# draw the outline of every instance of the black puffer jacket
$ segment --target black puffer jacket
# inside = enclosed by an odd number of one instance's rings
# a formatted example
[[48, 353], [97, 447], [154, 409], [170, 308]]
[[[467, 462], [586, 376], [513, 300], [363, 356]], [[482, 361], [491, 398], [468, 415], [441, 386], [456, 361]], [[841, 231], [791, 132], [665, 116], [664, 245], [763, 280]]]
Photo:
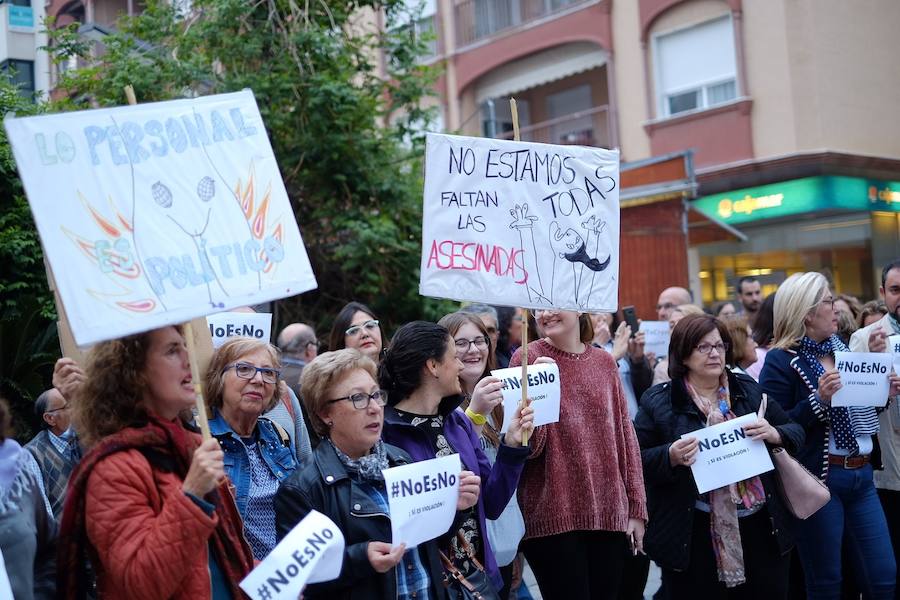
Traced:
[[[672, 467], [669, 459], [668, 448], [684, 434], [705, 427], [705, 419], [689, 395], [681, 379], [654, 386], [643, 395], [634, 424], [641, 450], [648, 505], [649, 519], [644, 544], [648, 555], [662, 567], [678, 570], [687, 569], [689, 561], [692, 525], [698, 492], [690, 468], [684, 466]], [[773, 528], [782, 552], [787, 552], [793, 545], [792, 538], [788, 530], [792, 517], [779, 499], [773, 472], [761, 475]], [[756, 412], [761, 402], [761, 389], [751, 377], [728, 371], [732, 409], [736, 416], [740, 416]], [[769, 402], [765, 416], [766, 420], [780, 432], [784, 448], [793, 455], [804, 442], [804, 429], [791, 421], [777, 402]]]
[[[340, 529], [345, 539], [345, 548], [341, 574], [336, 580], [308, 586], [303, 595], [307, 599], [326, 598], [330, 600], [392, 600], [397, 598], [396, 567], [383, 574], [376, 572], [366, 556], [369, 541], [391, 542], [391, 523], [389, 518], [347, 472], [330, 443], [322, 441], [315, 449], [312, 462], [283, 481], [275, 499], [276, 522], [279, 541], [313, 509], [329, 517]], [[443, 583], [443, 573], [436, 540], [432, 540], [418, 546], [425, 569], [429, 571], [431, 586], [431, 597], [445, 600], [446, 594]], [[389, 467], [412, 463], [408, 454], [396, 446], [386, 445]]]

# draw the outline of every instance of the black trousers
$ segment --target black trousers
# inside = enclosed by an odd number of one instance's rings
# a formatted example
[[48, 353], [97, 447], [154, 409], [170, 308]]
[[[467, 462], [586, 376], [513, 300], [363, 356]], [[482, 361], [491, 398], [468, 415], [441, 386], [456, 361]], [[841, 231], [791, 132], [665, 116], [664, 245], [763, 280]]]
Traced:
[[684, 571], [667, 573], [667, 587], [670, 600], [724, 599], [757, 600], [786, 600], [788, 596], [789, 555], [781, 556], [776, 539], [773, 534], [768, 512], [765, 508], [752, 515], [739, 520], [739, 525], [743, 550], [746, 583], [733, 588], [728, 588], [718, 580], [716, 561], [713, 551], [710, 530], [710, 514], [694, 510], [689, 567]]
[[618, 600], [643, 600], [649, 573], [650, 564], [650, 560], [648, 556], [641, 554], [633, 555], [629, 547], [625, 552], [623, 574], [619, 592]]
[[544, 600], [617, 600], [623, 572], [625, 553], [629, 549], [625, 534], [621, 532], [593, 531], [575, 531], [527, 540], [520, 545], [534, 574]]
[[[893, 548], [895, 557], [900, 557], [900, 491], [884, 489], [878, 488], [877, 492], [884, 511]], [[898, 582], [895, 591], [895, 600], [900, 600], [900, 569], [898, 569]]]

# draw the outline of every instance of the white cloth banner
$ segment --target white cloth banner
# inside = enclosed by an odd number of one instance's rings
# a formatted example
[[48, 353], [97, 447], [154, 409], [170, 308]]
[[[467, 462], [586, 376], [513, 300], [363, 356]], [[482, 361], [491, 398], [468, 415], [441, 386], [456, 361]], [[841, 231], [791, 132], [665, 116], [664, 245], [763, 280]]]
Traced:
[[461, 462], [458, 453], [448, 456], [422, 461], [383, 470], [389, 503], [392, 533], [392, 545], [396, 547], [403, 543], [410, 549], [447, 532], [454, 519], [459, 491], [459, 475], [461, 471]]
[[592, 312], [613, 312], [617, 311], [619, 258], [619, 151], [576, 146], [563, 146], [444, 135], [428, 133], [427, 137], [420, 294], [428, 296], [538, 309], [547, 307]]
[[317, 286], [279, 170], [252, 92], [245, 92], [141, 105], [4, 120], [34, 218], [77, 344], [83, 346], [245, 305], [255, 304], [295, 295]]
[[269, 342], [271, 338], [272, 313], [265, 313], [224, 312], [206, 316], [212, 338], [213, 347], [217, 348], [230, 338], [239, 336], [255, 338], [264, 342]]
[[835, 365], [840, 375], [841, 387], [832, 397], [831, 405], [835, 407], [862, 406], [883, 407], [887, 402], [890, 385], [889, 378], [893, 364], [893, 355], [886, 353], [852, 352], [835, 352]]
[[668, 350], [670, 339], [670, 329], [668, 321], [641, 321], [640, 326], [640, 331], [645, 333], [645, 344], [644, 348], [645, 352], [651, 352], [655, 354], [657, 358], [662, 359], [668, 357]]
[[333, 521], [323, 514], [313, 510], [283, 538], [267, 557], [238, 584], [253, 600], [277, 600], [284, 599], [297, 600], [305, 584], [329, 581], [337, 578], [341, 572], [345, 542], [342, 532]]
[[691, 469], [700, 494], [773, 470], [773, 463], [764, 442], [760, 440], [754, 441], [744, 433], [743, 427], [753, 424], [759, 419], [755, 413], [746, 415], [712, 426], [682, 435], [681, 438], [696, 437], [699, 442], [699, 450]]
[[[530, 364], [527, 369], [528, 381], [528, 396], [532, 401], [531, 406], [534, 410], [534, 426], [539, 426], [559, 421], [561, 391], [558, 364]], [[512, 418], [521, 401], [521, 367], [493, 370], [491, 375], [503, 381], [503, 399], [504, 421], [501, 429], [501, 433], [506, 433]]]

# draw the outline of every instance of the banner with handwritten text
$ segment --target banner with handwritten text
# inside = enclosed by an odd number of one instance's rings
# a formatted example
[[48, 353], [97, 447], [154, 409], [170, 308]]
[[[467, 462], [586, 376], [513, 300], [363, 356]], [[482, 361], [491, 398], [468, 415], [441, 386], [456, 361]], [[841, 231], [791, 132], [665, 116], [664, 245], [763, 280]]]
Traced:
[[4, 120], [35, 221], [77, 344], [82, 346], [242, 306], [262, 303], [313, 289], [316, 283], [288, 197], [253, 94], [248, 90], [237, 93], [141, 105]]
[[591, 312], [613, 312], [617, 311], [619, 256], [619, 151], [577, 146], [564, 146], [434, 134], [427, 134], [427, 142], [420, 294], [428, 296], [538, 309], [550, 307]]

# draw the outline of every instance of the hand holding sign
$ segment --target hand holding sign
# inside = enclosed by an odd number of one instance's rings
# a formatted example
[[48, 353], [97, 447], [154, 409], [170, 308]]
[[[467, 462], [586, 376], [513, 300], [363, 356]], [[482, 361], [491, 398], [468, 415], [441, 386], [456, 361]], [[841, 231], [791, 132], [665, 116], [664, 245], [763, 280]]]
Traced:
[[526, 445], [525, 441], [534, 429], [534, 410], [531, 406], [532, 401], [530, 396], [525, 405], [519, 404], [511, 420], [504, 439], [504, 443], [511, 447], [520, 447]]
[[475, 385], [470, 402], [469, 407], [473, 412], [483, 415], [487, 415], [499, 404], [503, 401], [503, 383], [498, 377], [490, 376], [482, 379]]
[[889, 353], [835, 352], [836, 369], [840, 377], [840, 388], [834, 394], [831, 400], [831, 406], [860, 406], [883, 407], [887, 402], [890, 386], [889, 374], [892, 368], [892, 357]]
[[459, 496], [457, 502], [457, 511], [463, 511], [468, 509], [476, 504], [480, 493], [480, 486], [481, 478], [470, 471], [464, 470], [460, 473], [459, 480]]
[[[533, 417], [519, 424], [532, 423], [534, 427], [559, 421], [560, 393], [559, 368], [554, 362], [546, 363], [542, 361], [527, 366], [529, 399], [533, 402], [530, 408], [533, 412]], [[521, 370], [518, 366], [513, 368], [494, 370], [491, 374], [500, 379], [504, 384], [503, 392], [504, 420], [501, 432], [506, 433], [510, 430], [513, 420], [516, 416], [521, 402]], [[522, 411], [521, 418], [525, 419], [529, 413], [527, 409]]]
[[823, 375], [819, 377], [818, 382], [817, 391], [820, 401], [827, 406], [831, 406], [832, 396], [841, 388], [840, 375], [837, 370], [833, 369], [826, 371]]
[[686, 434], [682, 438], [695, 437], [698, 441], [697, 460], [690, 466], [699, 492], [704, 493], [760, 474], [774, 468], [764, 441], [751, 439], [744, 430], [758, 424], [757, 414], [748, 414]]
[[368, 543], [367, 550], [367, 557], [374, 570], [379, 573], [385, 573], [394, 567], [401, 561], [406, 550], [406, 544], [401, 544], [393, 549], [390, 543], [376, 541]]

